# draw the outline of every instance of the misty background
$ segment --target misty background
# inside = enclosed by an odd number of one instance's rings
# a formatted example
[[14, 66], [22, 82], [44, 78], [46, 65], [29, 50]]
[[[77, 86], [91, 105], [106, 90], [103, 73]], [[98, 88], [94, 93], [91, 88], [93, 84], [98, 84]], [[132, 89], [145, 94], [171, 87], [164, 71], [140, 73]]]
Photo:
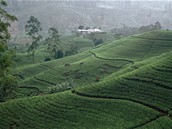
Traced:
[[157, 21], [161, 23], [163, 29], [172, 29], [172, 2], [170, 1], [111, 1], [101, 1], [97, 0], [93, 1], [71, 1], [67, 0], [59, 1], [37, 0], [7, 0], [8, 6], [7, 11], [17, 16], [19, 21], [12, 24], [10, 31], [12, 33], [12, 37], [23, 35], [25, 26], [27, 21], [30, 17], [32, 15], [38, 18], [42, 25], [43, 29], [43, 33], [47, 33], [48, 28], [53, 27], [58, 28], [61, 35], [70, 35], [72, 31], [77, 29], [79, 25], [82, 25], [91, 27], [95, 27], [99, 28], [100, 27], [105, 31], [109, 31], [115, 28], [120, 28], [124, 26], [134, 27], [147, 26], [145, 25], [155, 24]]

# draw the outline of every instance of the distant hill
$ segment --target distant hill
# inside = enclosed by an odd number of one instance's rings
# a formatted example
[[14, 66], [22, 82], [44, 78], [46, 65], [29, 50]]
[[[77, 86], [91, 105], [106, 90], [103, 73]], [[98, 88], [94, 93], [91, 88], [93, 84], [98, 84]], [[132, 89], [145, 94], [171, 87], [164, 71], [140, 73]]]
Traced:
[[135, 26], [139, 27], [145, 25], [153, 24], [158, 21], [161, 23], [164, 28], [170, 28], [171, 24], [171, 17], [170, 6], [169, 2], [162, 1], [144, 2], [139, 1], [135, 2], [129, 1], [41, 1], [43, 0], [38, 1], [12, 0], [8, 0], [9, 6], [7, 9], [10, 12], [18, 16], [19, 22], [14, 24], [13, 26], [15, 29], [10, 31], [14, 31], [14, 33], [23, 31], [25, 25], [30, 16], [32, 15], [38, 18], [42, 22], [43, 27], [46, 34], [47, 29], [53, 26], [59, 29], [62, 35], [70, 34], [71, 31], [81, 25], [92, 27], [100, 27], [104, 30], [110, 30], [114, 28], [123, 27], [124, 24], [128, 26]]

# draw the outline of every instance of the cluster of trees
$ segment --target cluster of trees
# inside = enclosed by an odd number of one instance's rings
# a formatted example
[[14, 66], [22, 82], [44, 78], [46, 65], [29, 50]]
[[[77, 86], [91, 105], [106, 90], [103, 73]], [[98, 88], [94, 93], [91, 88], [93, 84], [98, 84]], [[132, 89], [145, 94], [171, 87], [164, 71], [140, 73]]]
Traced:
[[[0, 52], [0, 102], [6, 101], [8, 99], [15, 98], [18, 87], [17, 77], [12, 75], [11, 70], [10, 71], [12, 64], [13, 66], [12, 57], [16, 56], [14, 55], [15, 52], [9, 49], [7, 45], [10, 39], [10, 34], [8, 30], [8, 27], [10, 27], [11, 22], [18, 20], [15, 16], [11, 15], [4, 10], [4, 9], [7, 5], [5, 1], [1, 0], [0, 3]], [[26, 34], [32, 39], [32, 41], [30, 45], [28, 45], [28, 52], [31, 57], [32, 57], [34, 63], [35, 61], [35, 57], [36, 51], [43, 37], [42, 37], [41, 33], [42, 29], [41, 24], [39, 20], [33, 16], [31, 16], [27, 23], [25, 27]], [[45, 40], [47, 44], [47, 49], [50, 53], [50, 56], [57, 59], [63, 57], [64, 55], [61, 46], [60, 36], [57, 29], [56, 29], [52, 27], [48, 31], [48, 38]], [[65, 52], [65, 56], [70, 55], [77, 53], [78, 48], [76, 46], [72, 46], [69, 50]]]
[[7, 13], [3, 8], [7, 5], [5, 1], [1, 0], [0, 3], [0, 102], [5, 101], [7, 99], [15, 97], [15, 93], [17, 89], [17, 83], [16, 79], [10, 72], [10, 68], [12, 64], [13, 63], [11, 58], [12, 58], [14, 54], [13, 51], [8, 48], [7, 44], [9, 41], [10, 37], [10, 33], [8, 31], [8, 27], [9, 27], [11, 22], [16, 21], [17, 19], [16, 17]]
[[[42, 29], [40, 21], [35, 17], [33, 16], [31, 16], [29, 20], [28, 20], [26, 25], [25, 27], [25, 31], [26, 31], [28, 36], [32, 39], [32, 42], [28, 49], [28, 51], [29, 55], [32, 57], [33, 61], [34, 64], [35, 60], [35, 54], [40, 42], [41, 42], [42, 37], [43, 38], [41, 34]], [[45, 41], [47, 45], [47, 49], [50, 54], [50, 58], [48, 60], [46, 57], [45, 61], [51, 60], [51, 58], [56, 58], [54, 59], [62, 58], [63, 56], [63, 54], [61, 46], [60, 36], [57, 29], [52, 27], [48, 29], [48, 36], [45, 40]]]
[[[84, 27], [83, 25], [81, 25], [77, 28], [82, 30], [85, 29], [86, 30], [91, 29], [91, 28], [87, 26], [88, 27]], [[93, 29], [96, 29], [96, 27], [93, 27]], [[98, 28], [101, 30], [101, 27]]]
[[124, 24], [122, 28], [115, 28], [111, 30], [111, 32], [116, 34], [115, 35], [114, 37], [117, 39], [119, 39], [124, 36], [124, 37], [127, 36], [140, 33], [146, 32], [150, 31], [159, 30], [162, 28], [160, 22], [156, 22], [153, 26], [153, 24], [145, 26], [142, 26], [138, 28], [136, 27], [129, 27]]
[[98, 39], [94, 38], [93, 41], [94, 45], [96, 46], [103, 43], [103, 40], [102, 39]]
[[145, 26], [141, 26], [139, 29], [139, 32], [143, 33], [144, 32], [150, 31], [159, 30], [162, 28], [160, 22], [156, 22], [153, 26], [153, 24]]
[[65, 52], [65, 56], [68, 56], [73, 55], [78, 53], [79, 48], [77, 46], [73, 45], [71, 45], [68, 51], [67, 49]]
[[[37, 49], [42, 38], [41, 34], [40, 34], [42, 30], [41, 24], [39, 20], [33, 16], [31, 16], [29, 20], [28, 20], [26, 25], [25, 27], [25, 31], [26, 31], [28, 36], [32, 39], [32, 42], [28, 49], [28, 52], [31, 57], [32, 55], [33, 62], [34, 64], [35, 60], [35, 56], [36, 50]], [[61, 58], [63, 57], [63, 53], [61, 49], [61, 45], [60, 36], [57, 29], [52, 27], [48, 29], [48, 37], [45, 39], [47, 46], [48, 44], [47, 49], [50, 54], [50, 57], [45, 59], [45, 61], [48, 61], [52, 59], [50, 58], [54, 58], [56, 59]]]
[[60, 92], [67, 90], [69, 90], [73, 88], [74, 86], [75, 88], [76, 83], [72, 80], [71, 79], [67, 79], [67, 80], [64, 81], [66, 82], [59, 84], [61, 83], [57, 83], [55, 86], [51, 86], [47, 88], [49, 89], [46, 91], [50, 94]]
[[28, 50], [30, 57], [31, 55], [34, 63], [35, 61], [35, 53], [40, 41], [42, 38], [41, 34], [40, 33], [41, 29], [42, 30], [41, 24], [38, 19], [32, 16], [31, 16], [29, 20], [28, 19], [27, 23], [25, 27], [25, 31], [27, 32], [27, 36], [28, 34], [30, 38], [31, 36], [32, 42], [33, 43], [29, 46]]
[[[59, 33], [57, 29], [53, 27], [52, 27], [48, 29], [48, 36], [45, 40], [45, 41], [47, 45], [47, 51], [48, 51], [50, 55], [49, 57], [45, 58], [45, 61], [49, 61], [54, 58], [55, 59], [63, 58], [65, 56], [73, 55], [77, 53], [78, 53], [78, 47], [73, 45], [71, 45], [70, 49], [63, 52], [62, 43], [61, 45], [60, 37]], [[41, 33], [42, 29], [41, 24], [39, 20], [33, 16], [31, 16], [27, 23], [25, 27], [25, 31], [26, 31], [28, 36], [32, 39], [32, 42], [28, 49], [29, 56], [31, 56], [33, 60], [33, 64], [35, 61], [35, 56], [36, 50], [40, 43], [42, 38]]]
[[111, 30], [111, 33], [115, 33], [116, 34], [115, 37], [117, 39], [119, 39], [124, 36], [124, 37], [127, 36], [139, 33], [139, 31], [137, 27], [129, 27], [124, 24], [122, 28], [115, 28]]
[[47, 39], [46, 37], [46, 42], [48, 45], [47, 50], [49, 51], [50, 55], [51, 58], [55, 58], [56, 59], [64, 57], [63, 56], [62, 48], [61, 45], [60, 36], [57, 29], [52, 27], [53, 28], [49, 28], [48, 33], [49, 35]]

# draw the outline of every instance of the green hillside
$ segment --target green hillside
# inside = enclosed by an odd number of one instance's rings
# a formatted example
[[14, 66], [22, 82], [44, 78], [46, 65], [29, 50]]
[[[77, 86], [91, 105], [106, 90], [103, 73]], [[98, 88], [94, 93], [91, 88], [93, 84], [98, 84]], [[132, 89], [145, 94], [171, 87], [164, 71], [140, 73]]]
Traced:
[[110, 77], [110, 78], [103, 81], [97, 84], [93, 84], [93, 88], [92, 86], [87, 86], [79, 89], [75, 91], [76, 93], [91, 96], [106, 98], [107, 97], [112, 98], [125, 99], [142, 103], [153, 108], [157, 108], [157, 110], [164, 111], [164, 113], [169, 114], [171, 113], [172, 105], [172, 99], [171, 101], [172, 93], [172, 89], [171, 85], [172, 81], [172, 73], [171, 71], [172, 69], [171, 64], [172, 54], [171, 52], [160, 56], [161, 58], [156, 61], [154, 61], [154, 59], [148, 64], [137, 69], [127, 73], [120, 76], [115, 76], [115, 74]]
[[[65, 51], [70, 50], [70, 49], [72, 46], [77, 48], [78, 53], [80, 53], [89, 49], [95, 46], [93, 39], [102, 39], [104, 44], [105, 43], [108, 41], [112, 41], [113, 39], [112, 37], [106, 34], [97, 34], [95, 35], [85, 36], [85, 37], [73, 35], [71, 36], [65, 36], [60, 38], [61, 42], [59, 49], [61, 49], [65, 56]], [[14, 60], [16, 61], [16, 62], [15, 66], [17, 67], [29, 65], [33, 64], [32, 57], [28, 55], [27, 49], [29, 48], [23, 44], [28, 42], [23, 40], [16, 43], [19, 43], [17, 44], [11, 44], [11, 46], [12, 48], [17, 47], [19, 52], [16, 53], [16, 56]], [[35, 64], [39, 63], [43, 63], [46, 58], [49, 57], [50, 57], [50, 53], [47, 49], [48, 46], [45, 41], [43, 42], [41, 42], [37, 50], [36, 49], [35, 58]], [[27, 38], [25, 37], [24, 37], [25, 39]]]
[[[102, 80], [104, 78], [122, 69], [128, 65], [133, 65], [133, 69], [135, 67], [135, 63], [138, 61], [144, 60], [164, 53], [172, 50], [172, 45], [170, 41], [153, 40], [137, 38], [138, 37], [128, 37], [120, 40], [115, 41], [100, 45], [89, 50], [75, 55], [52, 61], [39, 64], [31, 65], [17, 68], [14, 72], [21, 76], [20, 86], [22, 87], [20, 90], [20, 96], [25, 95], [25, 92], [28, 92], [27, 95], [31, 96], [37, 94], [46, 93], [48, 88], [57, 84], [64, 83], [69, 78], [75, 82], [77, 86], [84, 85], [88, 83], [91, 83]], [[156, 38], [157, 33], [162, 33], [162, 31], [154, 32], [154, 38]], [[66, 64], [71, 66], [65, 66]], [[27, 90], [29, 87], [29, 93]], [[165, 30], [164, 33], [167, 33]], [[171, 33], [170, 30], [168, 33]], [[143, 34], [143, 36], [145, 35], [147, 34]]]
[[[59, 40], [61, 40], [61, 48], [64, 54], [66, 50], [69, 50], [72, 45], [77, 47], [79, 52], [83, 51], [83, 49], [88, 49], [95, 45], [94, 44], [91, 39], [81, 37], [71, 36], [65, 36], [67, 37], [63, 37]], [[36, 52], [35, 57], [35, 65], [36, 63], [40, 63], [44, 62], [45, 58], [50, 57], [50, 53], [47, 49], [48, 46], [47, 45], [44, 41], [42, 44], [41, 42]], [[25, 52], [21, 51], [23, 52], [18, 52], [15, 59], [16, 61], [16, 67], [25, 66], [30, 64], [34, 64], [33, 63], [31, 55], [29, 58], [27, 50], [28, 48], [25, 47], [26, 51], [25, 49]], [[24, 49], [24, 48], [20, 48], [23, 49]], [[20, 47], [19, 45], [18, 47]]]
[[172, 107], [172, 99], [171, 101], [172, 93], [172, 86], [171, 88], [172, 80], [172, 69], [171, 64], [172, 54], [171, 52], [158, 57], [157, 61], [153, 59], [152, 59], [151, 63], [149, 59], [149, 64], [148, 64], [130, 72], [117, 77], [114, 76], [101, 82], [98, 84], [94, 84], [91, 86], [86, 86], [83, 88], [77, 89], [72, 92], [76, 94], [87, 97], [95, 98], [114, 99], [122, 99], [141, 104], [148, 107], [153, 109], [161, 113], [161, 116], [153, 120], [146, 123], [141, 126], [143, 128], [154, 128], [160, 129], [163, 128], [172, 128], [172, 111], [171, 113]]
[[[15, 123], [18, 124], [18, 129], [29, 129], [33, 128], [38, 129], [45, 129], [49, 128], [54, 129], [61, 128], [65, 129], [72, 128], [89, 128], [93, 129], [98, 128], [129, 128], [139, 125], [144, 121], [148, 121], [157, 117], [159, 117], [159, 113], [151, 109], [136, 103], [131, 102], [123, 100], [94, 99], [75, 95], [70, 92], [65, 92], [63, 93], [41, 97], [37, 97], [8, 102], [0, 105], [0, 113], [2, 114], [0, 117], [2, 124], [0, 124], [0, 128], [4, 129], [9, 127], [10, 125]], [[128, 110], [130, 112], [128, 115]]]
[[[16, 125], [18, 129], [27, 128], [25, 129], [38, 128], [44, 129], [49, 128], [92, 128], [128, 128], [145, 128], [150, 129], [155, 128], [160, 129], [164, 128], [169, 129], [172, 127], [171, 114], [171, 84], [170, 80], [171, 72], [166, 72], [172, 70], [169, 65], [172, 57], [171, 52], [162, 55], [158, 57], [147, 60], [145, 62], [141, 62], [141, 64], [150, 63], [141, 67], [137, 69], [117, 77], [113, 75], [108, 79], [104, 79], [103, 81], [96, 84], [89, 85], [82, 88], [77, 88], [74, 90], [55, 94], [9, 101], [4, 103], [0, 104], [0, 112], [1, 114], [0, 119], [2, 123], [0, 127], [5, 129], [11, 126], [9, 125]], [[143, 81], [144, 77], [139, 78], [143, 80], [138, 83], [139, 74], [140, 75], [144, 75], [149, 72], [151, 68], [158, 69], [157, 72], [153, 72], [158, 76], [154, 76], [154, 83], [148, 78], [147, 82]], [[163, 73], [163, 77], [161, 79], [161, 84], [157, 78]], [[128, 79], [132, 79], [126, 83]], [[136, 66], [140, 65], [140, 61], [137, 65]], [[169, 79], [164, 77], [169, 76]], [[128, 67], [124, 68], [128, 70]], [[152, 62], [152, 60], [156, 62]], [[138, 77], [134, 76], [138, 75]], [[124, 82], [125, 86], [123, 84]]]
[[[92, 51], [94, 53], [98, 56], [103, 58], [114, 59], [125, 59], [135, 61], [142, 60], [155, 56], [162, 54], [165, 52], [170, 51], [172, 47], [171, 41], [161, 40], [147, 39], [141, 38], [137, 38], [140, 36], [133, 36], [135, 37], [130, 37], [124, 38], [118, 41], [115, 41], [104, 46], [99, 48]], [[153, 37], [156, 38], [156, 36]]]
[[172, 39], [172, 35], [171, 31], [166, 30], [168, 31], [160, 30], [159, 30], [157, 31], [147, 32], [143, 34], [139, 35], [136, 36], [136, 37], [148, 39], [161, 40], [166, 40], [171, 41]]
[[[57, 129], [59, 128], [66, 129], [72, 128], [77, 129], [128, 129], [172, 129], [172, 55], [172, 45], [170, 36], [172, 33], [171, 31], [155, 31], [122, 39], [97, 46], [75, 55], [52, 61], [19, 67], [14, 70], [14, 73], [20, 78], [19, 85], [18, 97], [25, 97], [14, 100], [10, 100], [0, 104], [0, 128], [4, 129], [9, 128], [12, 126], [18, 129], [48, 129], [46, 128]], [[69, 78], [74, 82], [74, 86], [64, 89], [60, 85], [64, 84]], [[48, 89], [54, 86], [59, 86], [59, 93], [52, 94], [48, 94]], [[27, 97], [28, 96], [35, 96], [33, 97]]]

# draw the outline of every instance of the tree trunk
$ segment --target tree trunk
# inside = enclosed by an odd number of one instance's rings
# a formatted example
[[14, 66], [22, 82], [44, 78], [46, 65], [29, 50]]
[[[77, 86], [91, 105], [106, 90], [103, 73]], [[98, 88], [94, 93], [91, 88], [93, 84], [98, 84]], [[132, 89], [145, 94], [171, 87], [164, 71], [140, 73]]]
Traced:
[[35, 63], [35, 52], [32, 53], [33, 63]]

